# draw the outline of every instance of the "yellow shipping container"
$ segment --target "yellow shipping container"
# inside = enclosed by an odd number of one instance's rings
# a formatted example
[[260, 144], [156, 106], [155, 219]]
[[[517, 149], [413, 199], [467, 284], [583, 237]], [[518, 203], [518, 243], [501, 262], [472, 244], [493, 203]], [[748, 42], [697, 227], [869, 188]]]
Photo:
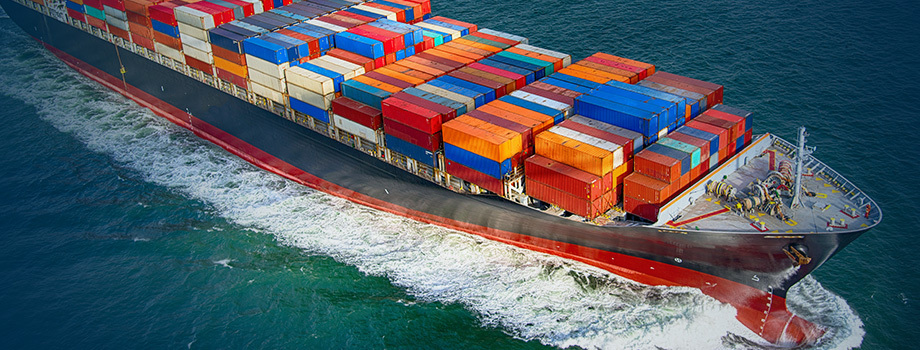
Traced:
[[485, 123], [468, 116], [461, 116], [442, 125], [442, 135], [444, 142], [453, 145], [497, 162], [503, 161], [521, 152], [522, 148], [522, 140], [521, 135], [506, 129], [495, 127], [489, 130], [466, 123], [468, 122], [476, 124]]
[[569, 138], [547, 131], [536, 135], [535, 140], [535, 153], [543, 156], [601, 177], [613, 170], [613, 154], [607, 151], [591, 145], [585, 144]]

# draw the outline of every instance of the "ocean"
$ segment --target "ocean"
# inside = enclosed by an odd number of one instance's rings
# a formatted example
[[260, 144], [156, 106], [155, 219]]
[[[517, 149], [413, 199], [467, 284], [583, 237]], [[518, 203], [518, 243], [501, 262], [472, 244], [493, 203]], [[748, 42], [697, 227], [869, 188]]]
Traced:
[[[286, 181], [251, 165], [159, 117], [67, 68], [0, 13], [0, 192], [0, 334], [5, 348], [464, 348], [745, 349], [770, 347], [734, 319], [734, 310], [690, 288], [643, 286], [586, 265], [379, 212]], [[814, 349], [904, 349], [918, 345], [917, 291], [920, 287], [917, 230], [919, 156], [916, 144], [920, 76], [918, 2], [739, 2], [546, 1], [434, 1], [433, 13], [530, 38], [532, 45], [569, 53], [577, 60], [601, 51], [656, 64], [658, 69], [725, 85], [725, 103], [756, 112], [754, 133], [772, 132], [792, 141], [797, 126], [807, 125], [816, 156], [875, 198], [885, 215], [884, 222], [851, 244], [792, 290], [788, 302], [794, 312], [828, 329]]]

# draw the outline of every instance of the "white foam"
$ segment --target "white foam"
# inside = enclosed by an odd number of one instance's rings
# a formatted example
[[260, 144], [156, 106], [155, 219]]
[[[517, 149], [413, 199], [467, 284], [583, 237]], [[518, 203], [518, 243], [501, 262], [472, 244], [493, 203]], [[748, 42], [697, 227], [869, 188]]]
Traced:
[[[144, 179], [210, 204], [217, 214], [246, 229], [275, 236], [280, 242], [351, 265], [370, 275], [384, 276], [422, 302], [459, 303], [476, 313], [485, 327], [498, 327], [515, 337], [560, 347], [710, 349], [763, 344], [759, 338], [734, 319], [735, 311], [693, 289], [643, 286], [589, 266], [390, 215], [299, 186], [261, 170], [204, 141], [73, 72], [9, 26], [0, 26], [0, 93], [18, 98], [34, 106], [45, 121], [82, 142], [91, 150], [108, 155], [117, 162], [139, 173]], [[789, 296], [798, 313], [828, 326], [830, 330], [821, 345], [830, 347], [859, 345], [863, 336], [862, 323], [845, 302], [810, 278]], [[229, 259], [214, 262], [229, 267]]]

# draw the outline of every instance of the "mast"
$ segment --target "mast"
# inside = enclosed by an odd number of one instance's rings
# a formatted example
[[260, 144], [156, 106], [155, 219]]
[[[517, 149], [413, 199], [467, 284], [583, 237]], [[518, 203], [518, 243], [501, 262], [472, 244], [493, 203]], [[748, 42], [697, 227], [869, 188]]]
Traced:
[[814, 148], [805, 147], [807, 134], [805, 126], [801, 126], [798, 130], [797, 144], [797, 148], [795, 156], [796, 162], [794, 188], [792, 203], [790, 205], [791, 208], [796, 208], [802, 206], [801, 200], [802, 178], [805, 166], [804, 163], [806, 158], [813, 152]]

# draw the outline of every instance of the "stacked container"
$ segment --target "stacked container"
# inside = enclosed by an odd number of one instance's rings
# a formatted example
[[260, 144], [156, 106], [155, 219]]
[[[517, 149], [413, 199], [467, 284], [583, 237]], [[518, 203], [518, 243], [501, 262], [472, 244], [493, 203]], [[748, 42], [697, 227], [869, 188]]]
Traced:
[[340, 91], [342, 82], [364, 73], [364, 67], [330, 56], [323, 56], [285, 69], [285, 81], [287, 91], [289, 95], [289, 105], [294, 110], [314, 117], [321, 121], [326, 123], [330, 122], [329, 112], [336, 92]]
[[125, 0], [124, 4], [126, 12], [127, 22], [131, 36], [132, 42], [150, 50], [156, 50], [155, 43], [154, 33], [150, 16], [149, 8], [157, 3], [157, 1], [151, 0]]
[[[706, 102], [705, 106], [710, 107], [722, 103], [723, 95], [723, 86], [712, 83], [664, 72], [658, 72], [644, 79], [645, 81], [671, 87], [704, 95], [706, 98]], [[701, 111], [706, 109], [704, 106]]]
[[578, 85], [593, 89], [599, 85], [611, 81], [615, 81], [633, 84], [655, 73], [655, 65], [598, 52], [583, 60], [578, 62], [567, 68], [560, 71], [554, 78]]
[[[547, 131], [537, 134], [535, 141], [536, 156], [528, 160], [525, 167], [526, 181], [526, 191], [529, 196], [558, 206], [572, 213], [591, 219], [605, 212], [619, 202], [623, 177], [632, 171], [632, 162], [631, 158], [635, 148], [636, 141], [641, 139], [641, 134], [581, 116], [574, 116]], [[574, 184], [580, 184], [578, 188], [570, 187]]]
[[156, 51], [161, 54], [181, 63], [185, 64], [185, 57], [182, 51], [182, 44], [174, 9], [186, 3], [180, 0], [173, 0], [159, 3], [148, 7], [155, 43], [154, 43]]
[[523, 134], [519, 131], [509, 129], [469, 115], [464, 115], [443, 124], [444, 152], [446, 160], [445, 169], [448, 173], [452, 174], [471, 182], [500, 195], [505, 194], [503, 178], [515, 170], [513, 159], [520, 161], [523, 150]]
[[[65, 0], [65, 6], [67, 15], [75, 20], [86, 23], [87, 22], [86, 15], [86, 9], [83, 0]], [[43, 0], [40, 0], [41, 2], [43, 4]]]
[[380, 140], [378, 131], [383, 127], [382, 115], [381, 111], [354, 100], [344, 97], [340, 97], [332, 100], [332, 120], [335, 127], [339, 129], [369, 141], [374, 144], [379, 144], [383, 141]]
[[104, 31], [108, 31], [108, 27], [105, 20], [106, 16], [104, 9], [104, 3], [100, 0], [84, 0], [83, 5], [86, 17], [86, 22], [90, 25]]

